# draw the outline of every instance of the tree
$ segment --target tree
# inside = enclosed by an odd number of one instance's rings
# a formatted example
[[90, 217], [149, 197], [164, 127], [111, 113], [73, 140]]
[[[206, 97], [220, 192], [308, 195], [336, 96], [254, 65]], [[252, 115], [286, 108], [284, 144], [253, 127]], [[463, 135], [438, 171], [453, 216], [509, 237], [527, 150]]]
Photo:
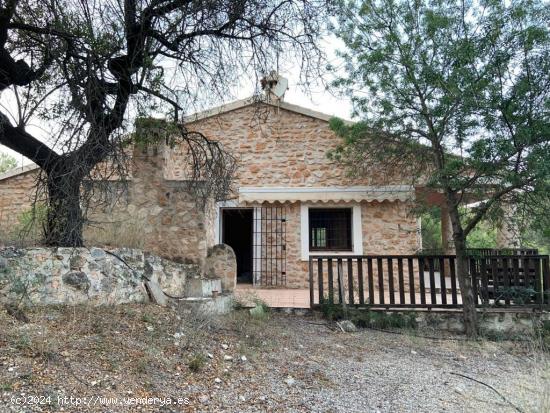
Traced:
[[[361, 2], [342, 3], [337, 33], [347, 46], [344, 52], [346, 75], [336, 83], [352, 96], [356, 112], [364, 120], [348, 128], [340, 121], [333, 121], [333, 127], [344, 139], [344, 144], [334, 155], [358, 173], [368, 173], [371, 168], [385, 167], [398, 170], [414, 184], [421, 184], [441, 194], [450, 217], [457, 260], [457, 272], [463, 301], [465, 329], [469, 336], [477, 335], [477, 316], [465, 252], [466, 238], [482, 220], [501, 219], [512, 205], [518, 217], [549, 208], [550, 142], [550, 25], [548, 2], [518, 1], [475, 1], [366, 0]], [[462, 217], [463, 205], [473, 200], [481, 202]]]
[[[227, 96], [229, 86], [238, 82], [241, 76], [258, 77], [274, 67], [277, 59], [295, 58], [305, 77], [321, 55], [315, 44], [325, 10], [326, 2], [302, 0], [126, 0], [122, 1], [102, 0], [91, 2], [75, 0], [0, 0], [0, 91], [4, 91], [0, 121], [0, 143], [32, 160], [41, 168], [48, 209], [45, 239], [48, 245], [65, 246], [82, 246], [83, 206], [92, 196], [81, 183], [92, 178], [98, 179], [98, 163], [109, 164], [101, 171], [113, 175], [124, 175], [126, 162], [124, 157], [131, 120], [161, 114], [170, 118], [159, 130], [146, 132], [158, 136], [176, 132], [187, 146], [199, 179], [218, 173], [222, 175], [218, 181], [227, 183], [232, 161], [216, 143], [197, 133], [186, 129], [181, 123], [182, 116], [201, 99]], [[43, 142], [25, 128], [34, 119], [38, 119], [50, 128], [50, 136]], [[5, 109], [11, 102], [18, 106], [11, 118]]]
[[9, 155], [4, 153], [0, 153], [0, 174], [5, 172], [16, 167], [17, 163], [16, 159]]

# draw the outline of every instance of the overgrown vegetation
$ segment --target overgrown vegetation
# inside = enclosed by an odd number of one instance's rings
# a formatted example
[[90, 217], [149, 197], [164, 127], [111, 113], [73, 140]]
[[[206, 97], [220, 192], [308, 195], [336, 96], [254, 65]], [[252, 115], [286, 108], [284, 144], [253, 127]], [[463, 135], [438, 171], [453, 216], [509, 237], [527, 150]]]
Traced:
[[538, 298], [541, 293], [536, 291], [533, 287], [519, 287], [515, 286], [506, 288], [502, 287], [497, 288], [495, 292], [495, 301], [500, 304], [504, 300], [510, 300], [514, 303], [519, 305], [523, 304], [536, 303]]
[[265, 302], [258, 298], [254, 299], [255, 306], [249, 310], [251, 317], [258, 320], [267, 320], [269, 317], [271, 310], [270, 308]]
[[416, 316], [414, 312], [406, 312], [402, 313], [396, 312], [376, 311], [372, 311], [368, 309], [362, 309], [348, 308], [345, 314], [342, 306], [325, 300], [319, 307], [324, 318], [332, 321], [336, 321], [344, 319], [348, 319], [354, 323], [357, 327], [363, 328], [386, 329], [414, 329], [417, 327]]
[[[441, 213], [440, 208], [433, 207], [427, 208], [421, 214], [421, 225], [422, 245], [424, 250], [439, 251], [443, 253], [442, 242]], [[468, 235], [466, 241], [466, 248], [496, 248], [496, 234], [497, 230], [494, 224], [486, 221], [481, 221]]]
[[[434, 376], [442, 391], [424, 394], [415, 405], [404, 396], [403, 402], [421, 411], [428, 401], [435, 410], [453, 404], [470, 411], [480, 404], [465, 405], [464, 393], [448, 392], [449, 385], [460, 385], [449, 379], [449, 371], [463, 371], [481, 380], [491, 376], [490, 383], [515, 401], [526, 411], [548, 411], [548, 402], [535, 409], [546, 391], [548, 364], [547, 354], [541, 354], [538, 342], [514, 342], [494, 343], [427, 339], [404, 330], [402, 334], [389, 334], [372, 330], [351, 335], [336, 333], [324, 323], [314, 319], [273, 314], [269, 322], [254, 319], [248, 311], [237, 311], [226, 316], [205, 318], [184, 308], [129, 304], [122, 306], [56, 306], [29, 310], [30, 325], [20, 326], [4, 313], [0, 311], [0, 328], [2, 339], [0, 358], [4, 364], [0, 371], [0, 389], [9, 409], [10, 397], [22, 394], [58, 394], [57, 389], [70, 389], [84, 397], [96, 397], [99, 391], [107, 397], [144, 397], [148, 395], [183, 395], [190, 398], [190, 409], [216, 411], [269, 410], [269, 404], [303, 406], [302, 388], [315, 393], [312, 399], [323, 398], [327, 388], [345, 405], [350, 403], [350, 394], [356, 394], [359, 402], [365, 397], [362, 380], [349, 380], [349, 371], [360, 375], [362, 371], [370, 372], [369, 383], [390, 395], [400, 381], [417, 382], [420, 370]], [[480, 398], [487, 407], [488, 393], [482, 386], [471, 385], [467, 396]], [[327, 410], [324, 403], [305, 406], [306, 410]], [[120, 406], [115, 411], [123, 413], [136, 411], [135, 406]], [[266, 389], [274, 389], [278, 399], [266, 400]], [[296, 381], [293, 388], [283, 382], [289, 375]], [[106, 406], [96, 406], [85, 411], [104, 412]], [[372, 374], [372, 367], [392, 374], [382, 375]], [[374, 325], [383, 329], [390, 324], [385, 320]], [[236, 400], [239, 394], [247, 398], [241, 402]], [[207, 404], [202, 401], [205, 395], [209, 396]], [[233, 360], [226, 360], [225, 355], [233, 356]]]
[[[79, 247], [83, 245], [82, 231], [94, 187], [81, 184], [91, 180], [107, 180], [128, 175], [125, 149], [129, 133], [135, 119], [146, 119], [155, 114], [167, 120], [144, 126], [162, 127], [166, 132], [178, 134], [193, 175], [205, 184], [195, 184], [201, 196], [208, 190], [214, 190], [213, 196], [228, 195], [232, 170], [232, 156], [226, 156], [221, 147], [198, 132], [186, 129], [182, 118], [204, 104], [227, 99], [232, 87], [240, 87], [243, 75], [259, 85], [259, 79], [286, 59], [298, 63], [291, 68], [300, 72], [305, 84], [318, 74], [323, 55], [316, 42], [324, 27], [329, 1], [222, 0], [190, 2], [178, 0], [144, 1], [88, 1], [66, 0], [53, 1], [18, 0], [0, 2], [0, 90], [4, 99], [0, 116], [0, 143], [35, 162], [40, 167], [38, 198], [49, 205], [44, 237], [47, 245]], [[34, 123], [42, 124], [48, 132], [47, 140], [27, 128]], [[13, 104], [5, 104], [10, 97]]]

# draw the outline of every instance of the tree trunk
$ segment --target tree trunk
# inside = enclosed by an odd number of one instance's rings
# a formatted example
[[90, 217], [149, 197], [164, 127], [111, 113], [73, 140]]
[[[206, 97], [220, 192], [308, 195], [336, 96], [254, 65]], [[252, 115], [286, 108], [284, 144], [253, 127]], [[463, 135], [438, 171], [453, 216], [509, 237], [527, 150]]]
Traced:
[[82, 179], [81, 175], [69, 172], [61, 173], [53, 171], [48, 174], [47, 180], [48, 198], [48, 205], [47, 220], [45, 228], [45, 243], [50, 246], [65, 247], [78, 247], [83, 246], [83, 239], [82, 235], [83, 223], [83, 218], [80, 203], [80, 190]]
[[466, 238], [462, 229], [459, 212], [457, 208], [452, 206], [449, 211], [453, 229], [453, 239], [455, 246], [457, 273], [461, 293], [463, 308], [463, 313], [465, 333], [469, 338], [476, 338], [478, 334], [478, 326], [476, 304], [476, 298], [474, 295], [472, 285], [472, 279], [469, 268], [468, 258], [466, 254]]

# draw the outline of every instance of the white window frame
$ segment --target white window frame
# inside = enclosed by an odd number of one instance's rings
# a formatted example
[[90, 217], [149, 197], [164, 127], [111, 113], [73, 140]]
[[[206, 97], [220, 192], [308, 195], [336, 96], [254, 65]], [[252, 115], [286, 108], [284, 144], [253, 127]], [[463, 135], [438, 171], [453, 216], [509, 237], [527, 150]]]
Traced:
[[[310, 255], [363, 255], [363, 248], [361, 204], [349, 204], [315, 203], [302, 203], [300, 206], [300, 226], [301, 248], [301, 259], [305, 261], [309, 260]], [[315, 209], [338, 208], [343, 208], [352, 209], [352, 251], [309, 251], [310, 240], [309, 227], [309, 208]]]

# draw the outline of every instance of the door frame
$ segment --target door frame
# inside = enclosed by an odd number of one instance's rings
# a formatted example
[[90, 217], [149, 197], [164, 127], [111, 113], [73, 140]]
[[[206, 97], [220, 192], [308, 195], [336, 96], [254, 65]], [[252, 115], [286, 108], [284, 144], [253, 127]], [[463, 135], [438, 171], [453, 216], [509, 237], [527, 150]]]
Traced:
[[250, 206], [239, 206], [236, 201], [226, 201], [224, 202], [218, 202], [218, 205], [216, 209], [216, 219], [217, 221], [215, 237], [218, 243], [222, 244], [224, 241], [224, 225], [223, 218], [224, 216], [223, 211], [228, 210], [247, 210], [252, 211], [251, 235], [250, 238], [252, 242], [250, 246], [251, 256], [252, 285], [255, 286], [257, 282], [256, 278], [257, 272], [257, 268], [256, 258], [258, 255], [258, 248], [261, 248], [260, 241], [253, 239], [259, 235], [255, 230], [254, 226], [256, 226], [257, 208]]

